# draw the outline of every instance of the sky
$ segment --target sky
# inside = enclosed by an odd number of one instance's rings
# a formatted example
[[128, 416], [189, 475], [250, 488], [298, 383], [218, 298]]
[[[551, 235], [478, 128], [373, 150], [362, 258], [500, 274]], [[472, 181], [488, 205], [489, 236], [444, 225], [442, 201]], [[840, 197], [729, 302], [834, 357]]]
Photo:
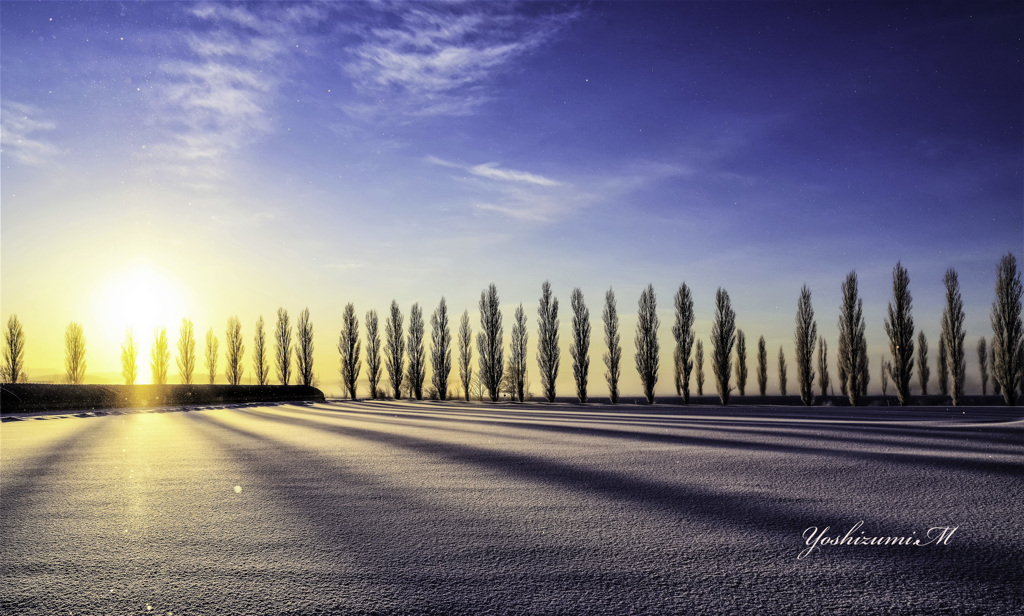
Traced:
[[444, 295], [454, 319], [467, 309], [478, 332], [480, 292], [493, 281], [502, 301], [507, 346], [514, 308], [522, 302], [528, 318], [532, 391], [541, 394], [534, 355], [540, 285], [547, 279], [560, 301], [562, 357], [559, 392], [572, 395], [569, 294], [580, 287], [592, 317], [591, 396], [604, 395], [600, 315], [605, 291], [614, 288], [622, 321], [624, 393], [640, 392], [632, 360], [637, 299], [648, 283], [657, 292], [662, 356], [658, 394], [671, 393], [672, 296], [684, 281], [694, 293], [697, 336], [708, 342], [716, 288], [726, 288], [750, 348], [763, 334], [773, 359], [780, 345], [792, 361], [794, 315], [802, 284], [810, 288], [819, 330], [835, 353], [841, 281], [856, 270], [865, 307], [873, 390], [888, 343], [882, 326], [897, 261], [909, 270], [915, 321], [936, 353], [946, 268], [958, 271], [967, 315], [969, 390], [977, 378], [976, 340], [992, 334], [988, 318], [1000, 256], [1024, 257], [1024, 140], [1022, 134], [1024, 10], [1017, 3], [783, 2], [336, 2], [330, 3], [4, 2], [0, 6], [0, 314], [17, 316], [25, 328], [29, 379], [56, 380], [63, 372], [63, 330], [72, 320], [84, 324], [89, 382], [118, 379], [121, 344], [129, 327], [140, 343], [140, 383], [149, 381], [149, 348], [155, 328], [166, 327], [173, 346], [182, 317], [192, 319], [200, 338], [210, 327], [222, 341], [229, 316], [242, 319], [248, 380], [255, 320], [309, 307], [315, 332], [315, 373], [328, 394], [340, 393], [337, 344], [344, 304], [354, 302], [358, 314], [420, 303], [428, 317]]

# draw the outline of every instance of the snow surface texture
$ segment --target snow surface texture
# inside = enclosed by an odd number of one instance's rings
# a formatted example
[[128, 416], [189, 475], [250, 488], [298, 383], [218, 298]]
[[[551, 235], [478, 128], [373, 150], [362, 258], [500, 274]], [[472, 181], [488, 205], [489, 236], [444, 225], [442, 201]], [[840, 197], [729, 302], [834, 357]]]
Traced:
[[[44, 416], [4, 423], [0, 429], [0, 614], [840, 614], [1024, 614], [1024, 558], [1019, 536], [1024, 524], [1024, 426], [1017, 409], [832, 409], [464, 404], [460, 403], [334, 402], [81, 417]], [[855, 536], [925, 536], [930, 527], [958, 527], [945, 546], [824, 546], [800, 560], [806, 528], [830, 526], [829, 535], [841, 535], [863, 520]]]

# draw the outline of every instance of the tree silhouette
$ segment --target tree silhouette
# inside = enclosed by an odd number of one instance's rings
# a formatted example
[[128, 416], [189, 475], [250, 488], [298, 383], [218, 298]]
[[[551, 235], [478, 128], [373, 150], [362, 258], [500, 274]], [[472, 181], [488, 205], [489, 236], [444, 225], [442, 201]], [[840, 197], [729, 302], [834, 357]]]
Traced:
[[472, 354], [472, 333], [469, 319], [468, 310], [465, 310], [461, 318], [458, 336], [459, 362], [460, 377], [463, 387], [465, 399], [468, 403], [470, 399], [470, 392], [473, 381]]
[[805, 284], [801, 290], [796, 317], [796, 328], [794, 337], [798, 384], [801, 402], [806, 406], [812, 405], [814, 401], [814, 383], [815, 373], [813, 367], [813, 353], [817, 335], [816, 323], [814, 319], [814, 313], [811, 301], [811, 292]]
[[950, 267], [944, 275], [944, 283], [946, 290], [946, 304], [942, 316], [944, 340], [948, 355], [948, 360], [952, 378], [951, 397], [954, 406], [959, 406], [963, 398], [966, 373], [966, 354], [964, 344], [965, 336], [964, 327], [965, 315], [963, 309], [963, 303], [956, 271]]
[[581, 290], [577, 286], [571, 294], [571, 306], [573, 313], [572, 327], [573, 337], [573, 342], [570, 348], [570, 353], [573, 360], [573, 371], [579, 403], [587, 403], [587, 395], [589, 368], [590, 361], [589, 356], [590, 337], [591, 329], [589, 317], [589, 311], [585, 304]]
[[[995, 346], [993, 344], [989, 346], [989, 360], [988, 365], [993, 372], [996, 363], [995, 354]], [[991, 376], [993, 389], [993, 395], [1000, 396], [1002, 395], [1000, 383], [996, 378], [994, 372]]]
[[283, 385], [289, 385], [291, 373], [292, 331], [289, 321], [289, 316], [287, 311], [280, 307], [277, 312], [277, 323], [275, 331], [276, 370], [279, 382]]
[[137, 358], [138, 353], [132, 330], [128, 329], [126, 332], [126, 337], [125, 341], [122, 345], [121, 361], [122, 367], [122, 375], [127, 386], [135, 385], [137, 378], [138, 371]]
[[1024, 327], [1022, 327], [1022, 283], [1015, 256], [1011, 253], [1002, 257], [997, 269], [996, 300], [992, 306], [990, 318], [993, 331], [992, 346], [994, 357], [992, 364], [992, 373], [995, 381], [999, 386], [1005, 402], [1009, 406], [1016, 406], [1018, 398], [1018, 391], [1021, 387], [1021, 381], [1024, 376]]
[[66, 329], [65, 336], [65, 357], [66, 379], [69, 384], [79, 385], [83, 383], [86, 367], [85, 353], [86, 349], [86, 343], [82, 324], [75, 322], [70, 322]]
[[760, 396], [764, 397], [766, 395], [767, 377], [767, 359], [766, 342], [763, 336], [760, 336], [758, 341], [757, 360], [757, 379]]
[[178, 352], [177, 363], [180, 379], [183, 384], [190, 385], [193, 381], [193, 375], [196, 365], [197, 360], [195, 347], [196, 343], [194, 336], [194, 327], [192, 321], [183, 318], [179, 333], [179, 339], [177, 345]]
[[605, 303], [602, 315], [604, 327], [604, 337], [607, 350], [603, 355], [603, 360], [606, 367], [605, 378], [609, 388], [609, 396], [611, 404], [617, 404], [619, 397], [618, 385], [620, 374], [621, 351], [619, 329], [619, 322], [614, 291], [610, 288], [605, 295]]
[[371, 399], [376, 400], [380, 394], [378, 386], [381, 375], [381, 361], [380, 348], [381, 342], [378, 316], [375, 310], [369, 310], [366, 315], [367, 351], [366, 361], [367, 363], [367, 374], [370, 390], [370, 395]]
[[151, 350], [151, 369], [152, 381], [154, 385], [167, 385], [170, 359], [169, 345], [165, 328], [162, 328], [156, 332], [153, 346]]
[[735, 372], [737, 383], [737, 389], [740, 396], [745, 395], [745, 388], [748, 375], [748, 371], [746, 359], [746, 338], [743, 330], [737, 330], [736, 335], [736, 348], [737, 362], [735, 368]]
[[654, 403], [654, 388], [658, 379], [659, 361], [659, 346], [657, 333], [660, 323], [656, 310], [656, 297], [653, 289], [653, 285], [649, 284], [640, 297], [638, 304], [638, 319], [635, 337], [635, 364], [643, 386], [644, 394], [649, 404]]
[[674, 354], [675, 382], [677, 395], [682, 395], [684, 404], [689, 404], [690, 391], [689, 384], [693, 363], [691, 356], [691, 352], [694, 341], [694, 334], [693, 325], [695, 320], [692, 295], [687, 285], [683, 283], [679, 288], [674, 298], [675, 314], [675, 322], [672, 328], [672, 333], [676, 343]]
[[402, 394], [402, 385], [404, 377], [404, 357], [405, 347], [403, 343], [403, 332], [404, 318], [396, 301], [393, 300], [390, 307], [390, 317], [385, 323], [385, 364], [391, 384], [392, 394], [395, 399], [400, 399]]
[[265, 322], [261, 314], [256, 323], [256, 327], [254, 336], [253, 359], [253, 365], [257, 380], [257, 384], [261, 386], [267, 385], [269, 381], [269, 366], [267, 362], [267, 354], [265, 328]]
[[297, 377], [301, 384], [308, 387], [313, 386], [314, 377], [313, 366], [313, 352], [314, 348], [313, 335], [313, 327], [311, 323], [309, 309], [305, 308], [300, 314], [296, 324], [296, 359]]
[[946, 346], [946, 335], [944, 330], [940, 328], [939, 348], [937, 361], [938, 371], [938, 379], [939, 393], [943, 396], [949, 395], [949, 378], [948, 349]]
[[783, 397], [787, 394], [787, 366], [782, 345], [780, 347], [778, 357], [778, 364], [780, 387], [780, 392]]
[[412, 396], [418, 400], [422, 400], [422, 392], [425, 379], [425, 355], [424, 344], [425, 328], [421, 310], [418, 303], [414, 303], [411, 309], [407, 342], [408, 364], [408, 380]]
[[823, 399], [827, 398], [830, 381], [827, 356], [828, 352], [828, 347], [824, 337], [819, 337], [818, 354], [818, 381], [820, 390], [820, 394]]
[[477, 336], [477, 344], [480, 355], [479, 360], [480, 375], [484, 385], [489, 393], [492, 402], [496, 402], [500, 394], [500, 387], [504, 370], [502, 315], [500, 311], [498, 294], [495, 286], [492, 282], [486, 291], [482, 291], [479, 304], [481, 316], [481, 331]]
[[541, 376], [541, 383], [545, 398], [549, 402], [554, 402], [556, 395], [556, 381], [560, 363], [558, 307], [558, 300], [552, 296], [550, 283], [546, 280], [542, 285], [542, 294], [539, 302], [538, 315], [539, 320], [538, 363]]
[[977, 349], [982, 391], [982, 396], [987, 395], [988, 369], [988, 354], [986, 346], [986, 339], [981, 337], [978, 342]]
[[731, 303], [727, 292], [719, 287], [716, 292], [716, 309], [711, 338], [712, 348], [712, 367], [715, 377], [720, 400], [723, 405], [728, 405], [729, 398], [732, 388], [730, 384], [731, 374], [731, 355], [733, 346], [736, 342], [735, 323], [735, 314], [731, 307]]
[[448, 381], [452, 366], [451, 337], [446, 301], [442, 296], [438, 307], [433, 313], [431, 319], [432, 330], [431, 341], [432, 384], [437, 390], [441, 400], [446, 400], [448, 392]]
[[21, 324], [16, 314], [12, 314], [9, 318], [5, 332], [4, 355], [4, 362], [0, 376], [0, 380], [7, 383], [16, 383], [20, 380], [24, 380], [25, 354], [25, 335]]
[[909, 289], [909, 274], [899, 261], [893, 271], [893, 299], [888, 306], [888, 315], [884, 323], [885, 330], [889, 338], [891, 361], [887, 363], [891, 368], [890, 376], [894, 384], [898, 401], [901, 406], [905, 406], [909, 403], [910, 385], [913, 371], [914, 355], [914, 322], [911, 314], [912, 306], [912, 299]]
[[357, 384], [361, 366], [360, 360], [361, 344], [359, 337], [359, 324], [355, 311], [354, 304], [350, 302], [344, 308], [342, 318], [342, 328], [339, 335], [338, 349], [340, 356], [340, 370], [343, 383], [349, 395], [350, 399], [355, 400], [357, 396]]
[[868, 386], [870, 381], [869, 364], [869, 360], [867, 352], [866, 342], [861, 348], [861, 352], [859, 357], [858, 366], [860, 373], [859, 382], [860, 380], [860, 396], [863, 397], [868, 395]]
[[888, 392], [889, 377], [893, 370], [892, 363], [884, 359], [884, 354], [880, 360], [881, 378], [881, 386], [883, 398], [887, 398]]
[[507, 372], [508, 387], [510, 395], [516, 397], [521, 403], [525, 400], [525, 384], [527, 369], [527, 346], [528, 336], [525, 313], [521, 303], [515, 311], [515, 322], [511, 331], [510, 354]]
[[862, 394], [866, 372], [866, 364], [865, 325], [863, 317], [863, 302], [858, 296], [858, 284], [856, 272], [851, 271], [841, 286], [843, 296], [839, 321], [839, 372], [843, 390], [849, 397], [851, 406], [858, 406]]
[[704, 362], [704, 348], [701, 340], [697, 340], [695, 353], [696, 359], [696, 370], [697, 392], [698, 396], [703, 396], [703, 386], [705, 381]]
[[226, 331], [226, 357], [227, 361], [226, 376], [228, 383], [232, 385], [240, 385], [244, 367], [242, 362], [244, 354], [244, 347], [241, 329], [241, 322], [237, 316], [233, 316], [228, 319]]
[[215, 337], [212, 326], [206, 334], [206, 345], [205, 352], [209, 383], [212, 385], [215, 381], [218, 358], [219, 340]]
[[930, 377], [930, 368], [928, 365], [928, 348], [927, 339], [923, 330], [918, 333], [917, 348], [917, 367], [922, 396], [926, 396]]

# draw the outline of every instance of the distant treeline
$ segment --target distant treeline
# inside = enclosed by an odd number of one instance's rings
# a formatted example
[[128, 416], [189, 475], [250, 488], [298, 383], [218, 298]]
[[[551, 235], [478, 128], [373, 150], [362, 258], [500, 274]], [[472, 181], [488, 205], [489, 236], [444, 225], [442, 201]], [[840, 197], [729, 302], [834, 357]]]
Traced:
[[[528, 323], [522, 303], [515, 310], [507, 361], [502, 312], [496, 287], [492, 283], [479, 295], [480, 328], [474, 337], [468, 311], [463, 311], [454, 337], [444, 296], [430, 317], [431, 333], [428, 358], [423, 311], [418, 303], [412, 304], [408, 324], [395, 300], [381, 322], [376, 310], [366, 312], [363, 333], [352, 302], [344, 306], [338, 345], [343, 386], [347, 395], [355, 400], [360, 374], [365, 366], [369, 397], [415, 398], [488, 397], [494, 402], [505, 396], [523, 402], [529, 390], [527, 362]], [[945, 295], [936, 363], [938, 398], [928, 395], [932, 370], [924, 331], [915, 333], [908, 271], [898, 262], [893, 271], [893, 291], [884, 325], [890, 344], [878, 367], [884, 400], [891, 384], [897, 403], [965, 403], [966, 370], [965, 317], [957, 272], [949, 268], [944, 275]], [[736, 322], [728, 292], [718, 288], [707, 358], [711, 375], [705, 372], [705, 345], [693, 335], [695, 318], [691, 289], [683, 282], [674, 295], [672, 374], [676, 395], [689, 404], [692, 383], [698, 396], [703, 396], [705, 381], [712, 376], [720, 403], [727, 404], [733, 391], [745, 397], [748, 379], [747, 338]], [[1024, 390], [1024, 332], [1022, 325], [1022, 285], [1015, 255], [1007, 253], [997, 265], [994, 303], [990, 311], [991, 343], [981, 336], [976, 345], [983, 401], [991, 381], [993, 393], [1013, 407]], [[279, 308], [273, 334], [271, 359], [263, 316], [256, 321], [251, 363], [259, 386], [269, 385], [272, 362], [278, 383], [314, 386], [312, 325], [308, 308], [301, 312], [293, 330], [287, 310]], [[871, 382], [863, 313], [856, 272], [850, 272], [843, 282], [835, 369], [840, 395], [857, 407]], [[802, 287], [795, 316], [793, 371], [800, 400], [805, 406], [834, 395], [827, 342], [818, 336], [810, 289]], [[559, 304], [548, 282], [543, 282], [537, 312], [537, 364], [545, 400], [557, 400], [556, 381], [561, 364]], [[652, 403], [660, 371], [659, 321], [654, 286], [648, 285], [639, 298], [634, 360], [647, 402]], [[589, 395], [591, 321], [589, 310], [578, 287], [571, 292], [570, 354], [577, 401], [587, 403]], [[622, 353], [616, 295], [610, 288], [605, 294], [602, 312], [604, 377], [610, 402], [618, 403]], [[16, 314], [7, 323], [1, 379], [9, 383], [23, 380], [25, 336]], [[85, 338], [81, 324], [70, 323], [65, 333], [66, 381], [80, 384], [85, 374]], [[238, 317], [230, 317], [225, 334], [226, 377], [233, 386], [241, 384], [245, 347]], [[176, 362], [182, 384], [192, 385], [197, 367], [196, 341], [191, 320], [183, 319], [179, 333]], [[171, 363], [166, 329], [157, 330], [151, 352], [151, 370], [155, 385], [166, 384]], [[122, 346], [122, 372], [126, 385], [134, 385], [138, 373], [138, 349], [130, 329]], [[754, 367], [759, 397], [767, 397], [768, 353], [763, 335], [757, 343]], [[205, 374], [211, 385], [218, 373], [219, 341], [211, 327], [205, 335]], [[777, 365], [780, 395], [786, 396], [789, 370], [783, 347], [778, 348]], [[912, 399], [910, 391], [915, 371], [921, 395]], [[380, 386], [386, 370], [388, 378], [387, 392]], [[432, 371], [430, 383], [425, 383], [428, 362]]]

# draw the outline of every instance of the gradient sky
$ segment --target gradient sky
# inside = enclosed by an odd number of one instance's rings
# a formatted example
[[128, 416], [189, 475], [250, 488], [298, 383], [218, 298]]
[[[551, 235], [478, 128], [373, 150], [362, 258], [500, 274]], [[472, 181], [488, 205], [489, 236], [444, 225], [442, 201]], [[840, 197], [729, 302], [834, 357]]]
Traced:
[[[546, 278], [561, 301], [563, 348], [569, 342], [569, 292], [581, 286], [595, 321], [590, 392], [604, 394], [599, 314], [605, 289], [615, 288], [623, 321], [625, 391], [638, 391], [632, 360], [636, 301], [646, 283], [655, 284], [662, 318], [663, 366], [657, 392], [670, 393], [671, 297], [684, 280], [694, 292], [698, 337], [709, 337], [715, 288], [726, 288], [752, 348], [759, 334], [792, 357], [793, 320], [801, 284], [811, 287], [820, 332], [835, 350], [841, 281], [853, 269], [861, 277], [874, 389], [881, 354], [889, 350], [882, 324], [897, 260], [909, 269], [916, 319], [936, 352], [945, 268], [958, 269], [966, 303], [970, 375], [976, 371], [975, 342], [991, 335], [988, 319], [999, 256], [1024, 250], [1022, 41], [1024, 10], [1016, 3], [719, 2], [507, 3], [219, 3], [5, 2], [0, 7], [0, 98], [2, 102], [2, 317], [17, 313], [26, 330], [29, 377], [47, 379], [63, 371], [63, 333], [68, 321], [82, 321], [88, 342], [88, 380], [119, 371], [120, 344], [128, 326], [142, 342], [140, 381], [146, 383], [152, 329], [165, 326], [173, 342], [183, 316], [222, 338], [229, 315], [242, 318], [248, 354], [256, 316], [310, 308], [316, 333], [316, 371], [329, 393], [337, 393], [337, 339], [344, 303], [354, 301], [358, 312], [420, 302], [428, 316], [443, 294], [456, 316], [469, 308], [476, 329], [480, 289], [496, 282], [505, 310], [506, 344], [514, 306], [524, 302], [535, 349], [537, 300]], [[565, 352], [559, 392], [572, 394], [570, 357]], [[533, 392], [541, 393], [535, 363], [530, 359]]]

